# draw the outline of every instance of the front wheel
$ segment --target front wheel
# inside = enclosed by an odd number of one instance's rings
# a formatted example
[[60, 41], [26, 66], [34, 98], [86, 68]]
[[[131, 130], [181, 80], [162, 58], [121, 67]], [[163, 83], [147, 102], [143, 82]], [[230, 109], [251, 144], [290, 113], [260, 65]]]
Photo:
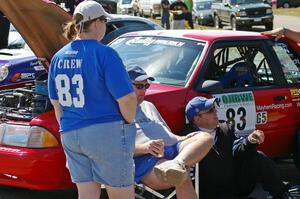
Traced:
[[214, 17], [214, 27], [217, 28], [222, 28], [222, 26], [219, 18], [216, 14]]
[[296, 134], [296, 144], [295, 151], [293, 155], [293, 157], [294, 163], [296, 167], [298, 170], [299, 172], [300, 170], [300, 132], [299, 130]]
[[236, 19], [237, 18], [233, 17], [231, 19], [231, 26], [233, 31], [236, 31], [237, 30]]
[[283, 8], [290, 8], [290, 4], [287, 2], [286, 2], [283, 4]]

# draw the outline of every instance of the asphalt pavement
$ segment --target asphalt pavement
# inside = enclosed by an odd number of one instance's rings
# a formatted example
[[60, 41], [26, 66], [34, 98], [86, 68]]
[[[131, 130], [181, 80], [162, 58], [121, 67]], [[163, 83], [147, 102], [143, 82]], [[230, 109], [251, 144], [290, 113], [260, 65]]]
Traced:
[[[25, 189], [15, 188], [4, 187], [0, 187], [0, 199], [54, 199], [52, 198], [59, 199], [76, 199], [77, 195], [76, 190], [67, 190], [45, 191], [37, 191]], [[283, 160], [276, 160], [276, 163], [280, 171], [282, 177], [282, 181], [289, 182], [294, 185], [300, 184], [300, 174], [296, 168], [294, 164], [292, 159], [287, 159]], [[267, 193], [259, 186], [257, 186], [256, 190], [253, 192], [252, 196], [253, 196], [257, 199], [266, 199], [267, 197]], [[101, 199], [107, 198], [105, 197], [101, 197]], [[297, 198], [292, 198], [295, 199]]]

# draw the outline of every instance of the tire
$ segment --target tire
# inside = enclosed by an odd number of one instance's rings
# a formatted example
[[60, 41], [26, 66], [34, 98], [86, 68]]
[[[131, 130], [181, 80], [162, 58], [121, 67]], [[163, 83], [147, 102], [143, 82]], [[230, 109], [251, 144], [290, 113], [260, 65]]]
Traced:
[[216, 14], [214, 17], [214, 27], [217, 28], [222, 28], [222, 26], [219, 18]]
[[265, 27], [266, 30], [273, 30], [273, 21], [272, 23], [266, 24]]
[[300, 131], [296, 133], [296, 146], [294, 151], [296, 151], [293, 154], [293, 160], [295, 165], [299, 172], [300, 170], [300, 156], [299, 158], [300, 154]]
[[286, 2], [283, 4], [283, 8], [290, 8], [290, 4], [287, 2]]
[[236, 31], [237, 30], [236, 19], [237, 18], [233, 17], [231, 19], [231, 27], [233, 31]]

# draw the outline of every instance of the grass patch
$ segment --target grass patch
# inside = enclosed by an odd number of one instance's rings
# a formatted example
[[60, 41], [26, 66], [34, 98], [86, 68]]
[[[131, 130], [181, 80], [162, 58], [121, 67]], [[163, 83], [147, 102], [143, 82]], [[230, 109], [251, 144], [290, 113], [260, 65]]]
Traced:
[[282, 15], [291, 16], [295, 16], [300, 17], [300, 7], [296, 8], [281, 8], [273, 9], [274, 16], [275, 15]]

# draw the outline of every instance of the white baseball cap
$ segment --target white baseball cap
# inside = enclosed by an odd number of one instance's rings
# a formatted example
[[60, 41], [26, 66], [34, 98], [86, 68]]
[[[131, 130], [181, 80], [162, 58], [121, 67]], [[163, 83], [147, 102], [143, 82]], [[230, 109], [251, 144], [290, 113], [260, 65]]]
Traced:
[[81, 14], [83, 16], [83, 20], [79, 21], [82, 23], [104, 16], [108, 18], [112, 18], [104, 9], [102, 6], [102, 5], [95, 1], [90, 0], [86, 0], [78, 4], [75, 9], [73, 15], [77, 14]]

